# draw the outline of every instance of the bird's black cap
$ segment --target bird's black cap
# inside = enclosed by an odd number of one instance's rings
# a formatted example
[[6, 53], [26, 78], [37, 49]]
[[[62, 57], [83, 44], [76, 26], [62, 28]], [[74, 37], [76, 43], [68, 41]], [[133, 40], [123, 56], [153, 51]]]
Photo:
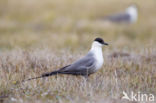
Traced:
[[94, 41], [100, 42], [99, 43], [104, 45], [108, 45], [108, 43], [104, 42], [105, 41], [101, 38], [96, 38]]

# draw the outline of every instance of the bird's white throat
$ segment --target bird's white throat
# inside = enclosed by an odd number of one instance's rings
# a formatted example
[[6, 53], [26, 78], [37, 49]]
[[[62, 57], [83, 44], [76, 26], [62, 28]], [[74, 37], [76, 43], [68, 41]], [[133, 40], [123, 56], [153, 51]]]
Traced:
[[100, 69], [102, 66], [104, 61], [103, 57], [102, 48], [103, 45], [95, 41], [92, 43], [92, 46], [90, 52], [92, 52], [93, 53], [95, 58], [97, 62], [96, 63], [96, 70]]

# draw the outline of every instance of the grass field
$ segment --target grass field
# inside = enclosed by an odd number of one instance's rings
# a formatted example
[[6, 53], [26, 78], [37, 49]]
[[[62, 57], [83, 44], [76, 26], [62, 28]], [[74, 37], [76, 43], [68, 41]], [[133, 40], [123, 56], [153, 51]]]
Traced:
[[[146, 1], [142, 0], [70, 0], [6, 0], [0, 0], [0, 103], [6, 103], [10, 102], [17, 103], [44, 103], [42, 102], [51, 103], [104, 103], [134, 103], [129, 101], [121, 100], [123, 91], [129, 94], [133, 91], [136, 93], [140, 92], [149, 94], [150, 93], [155, 94], [155, 102], [156, 100], [156, 22], [156, 12], [155, 14], [156, 4], [155, 0], [150, 0]], [[59, 75], [47, 78], [29, 81], [29, 82], [20, 83], [22, 80], [40, 75], [45, 72], [52, 71], [71, 63], [85, 55], [90, 48], [92, 42], [96, 37], [100, 37], [110, 44], [109, 46], [103, 48], [103, 52], [105, 63], [100, 71], [90, 76], [87, 82], [83, 77], [77, 76], [77, 77], [69, 75]], [[130, 3], [136, 3], [139, 8], [139, 17], [136, 23], [128, 25], [119, 25], [102, 21], [98, 21], [99, 18], [106, 16], [119, 11], [123, 11]], [[151, 101], [146, 103], [152, 103]]]

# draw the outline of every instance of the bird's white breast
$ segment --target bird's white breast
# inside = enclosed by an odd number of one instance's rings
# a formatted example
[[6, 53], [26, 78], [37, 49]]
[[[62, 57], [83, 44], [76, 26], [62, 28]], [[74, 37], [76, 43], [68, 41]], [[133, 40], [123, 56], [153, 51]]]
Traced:
[[103, 57], [102, 50], [100, 51], [96, 51], [95, 56], [96, 62], [97, 60], [96, 64], [96, 68], [97, 70], [101, 68], [103, 64], [104, 60]]
[[104, 61], [102, 52], [102, 48], [97, 48], [93, 50], [92, 51], [94, 55], [95, 61], [96, 59], [95, 66], [95, 71], [99, 70], [102, 66]]
[[99, 42], [94, 41], [92, 45], [92, 47], [90, 51], [93, 53], [95, 60], [95, 71], [99, 70], [102, 66], [104, 61], [102, 51], [102, 44], [98, 43]]

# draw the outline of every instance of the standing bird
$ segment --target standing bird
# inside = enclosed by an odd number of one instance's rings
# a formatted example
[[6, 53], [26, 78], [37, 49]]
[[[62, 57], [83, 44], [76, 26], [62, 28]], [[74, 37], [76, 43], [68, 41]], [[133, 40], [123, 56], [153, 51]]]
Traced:
[[106, 20], [116, 23], [133, 23], [137, 21], [138, 17], [138, 10], [136, 5], [134, 4], [130, 5], [124, 12], [120, 13], [116, 13], [116, 14], [104, 17], [104, 20]]
[[105, 45], [109, 45], [101, 38], [96, 38], [92, 44], [90, 51], [87, 54], [87, 55], [80, 59], [74, 62], [74, 63], [61, 68], [58, 70], [43, 74], [41, 76], [33, 78], [28, 79], [25, 81], [39, 78], [48, 77], [53, 75], [62, 74], [66, 74], [77, 75], [81, 75], [87, 77], [91, 74], [95, 73], [97, 71], [102, 67], [104, 60], [103, 61], [102, 46]]

